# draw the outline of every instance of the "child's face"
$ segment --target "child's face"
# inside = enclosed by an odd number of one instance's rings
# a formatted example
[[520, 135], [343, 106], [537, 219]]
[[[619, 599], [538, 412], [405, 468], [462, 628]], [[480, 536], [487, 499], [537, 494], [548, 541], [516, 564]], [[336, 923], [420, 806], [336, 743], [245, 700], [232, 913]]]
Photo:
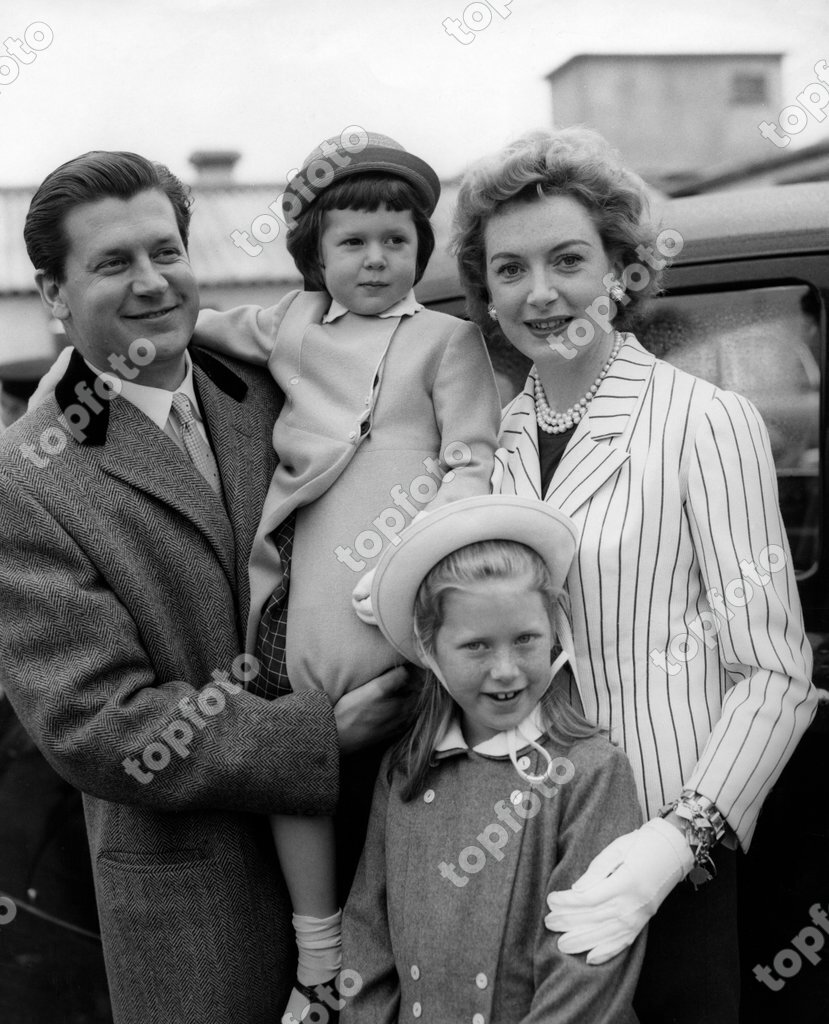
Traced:
[[413, 286], [416, 274], [417, 236], [411, 210], [393, 211], [382, 205], [376, 211], [336, 210], [325, 212], [320, 245], [326, 288], [330, 295], [352, 312], [367, 316], [382, 313], [406, 295]]
[[434, 656], [449, 692], [461, 709], [463, 733], [468, 743], [473, 746], [500, 732], [516, 727], [535, 707], [549, 684], [553, 632], [541, 594], [531, 588], [529, 576], [504, 580], [485, 580], [448, 593], [444, 600], [444, 622], [436, 633]]

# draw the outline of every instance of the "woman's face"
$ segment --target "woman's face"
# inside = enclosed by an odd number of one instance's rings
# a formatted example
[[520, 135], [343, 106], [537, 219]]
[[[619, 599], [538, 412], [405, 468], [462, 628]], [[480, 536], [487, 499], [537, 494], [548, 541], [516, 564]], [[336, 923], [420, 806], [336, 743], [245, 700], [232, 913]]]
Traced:
[[500, 327], [511, 344], [534, 362], [549, 360], [553, 351], [570, 360], [605, 343], [613, 328], [598, 310], [606, 310], [611, 279], [620, 268], [614, 265], [587, 210], [571, 196], [549, 196], [506, 204], [486, 225], [484, 233], [487, 284]]

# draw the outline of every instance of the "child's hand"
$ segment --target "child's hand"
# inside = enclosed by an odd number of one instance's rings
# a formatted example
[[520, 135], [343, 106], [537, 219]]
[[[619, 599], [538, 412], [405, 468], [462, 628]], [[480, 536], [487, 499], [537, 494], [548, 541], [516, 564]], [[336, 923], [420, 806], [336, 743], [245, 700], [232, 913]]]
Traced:
[[596, 857], [569, 891], [549, 893], [547, 900], [551, 913], [544, 918], [547, 929], [563, 932], [558, 942], [559, 949], [566, 953], [588, 952], [587, 964], [601, 964], [612, 958], [631, 944], [667, 895], [694, 865], [694, 857], [682, 831], [661, 818], [654, 818], [636, 831], [617, 838]]
[[352, 591], [352, 605], [357, 616], [365, 623], [369, 625], [377, 625], [371, 602], [371, 588], [376, 568], [366, 573], [359, 581]]
[[57, 385], [64, 375], [68, 367], [71, 356], [74, 350], [73, 346], [66, 346], [46, 373], [41, 379], [35, 391], [30, 398], [27, 407], [30, 411], [42, 405], [54, 392]]

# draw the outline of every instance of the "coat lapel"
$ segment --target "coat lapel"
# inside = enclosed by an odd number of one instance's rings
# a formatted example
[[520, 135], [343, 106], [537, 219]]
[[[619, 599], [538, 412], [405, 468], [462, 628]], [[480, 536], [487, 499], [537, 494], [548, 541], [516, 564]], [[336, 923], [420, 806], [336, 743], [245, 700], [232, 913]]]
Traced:
[[[642, 348], [632, 335], [626, 335], [626, 341], [590, 405], [588, 415], [579, 424], [553, 476], [544, 498], [567, 515], [572, 515], [580, 507], [629, 460], [629, 436], [641, 405], [653, 370], [654, 358]], [[540, 498], [540, 466], [532, 379], [528, 379], [523, 391], [506, 410], [502, 421], [501, 442], [503, 446], [496, 454], [496, 466], [493, 478], [493, 490]]]
[[100, 457], [101, 465], [105, 472], [166, 505], [191, 522], [206, 538], [217, 555], [228, 578], [236, 586], [233, 537], [227, 515], [220, 496], [216, 495], [178, 446], [129, 401], [116, 398], [110, 403], [107, 436]]

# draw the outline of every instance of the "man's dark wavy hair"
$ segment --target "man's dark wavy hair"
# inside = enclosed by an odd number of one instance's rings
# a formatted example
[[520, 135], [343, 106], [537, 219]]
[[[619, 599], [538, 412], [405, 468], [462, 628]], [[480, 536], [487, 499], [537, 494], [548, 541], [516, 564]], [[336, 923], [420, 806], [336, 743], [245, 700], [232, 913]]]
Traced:
[[153, 162], [137, 154], [123, 151], [90, 151], [61, 165], [47, 176], [37, 190], [31, 202], [24, 227], [24, 238], [29, 257], [36, 269], [59, 282], [63, 281], [69, 244], [64, 228], [66, 217], [75, 207], [107, 198], [129, 199], [146, 190], [155, 189], [166, 195], [172, 204], [181, 238], [187, 249], [192, 200], [189, 189], [163, 164]]

